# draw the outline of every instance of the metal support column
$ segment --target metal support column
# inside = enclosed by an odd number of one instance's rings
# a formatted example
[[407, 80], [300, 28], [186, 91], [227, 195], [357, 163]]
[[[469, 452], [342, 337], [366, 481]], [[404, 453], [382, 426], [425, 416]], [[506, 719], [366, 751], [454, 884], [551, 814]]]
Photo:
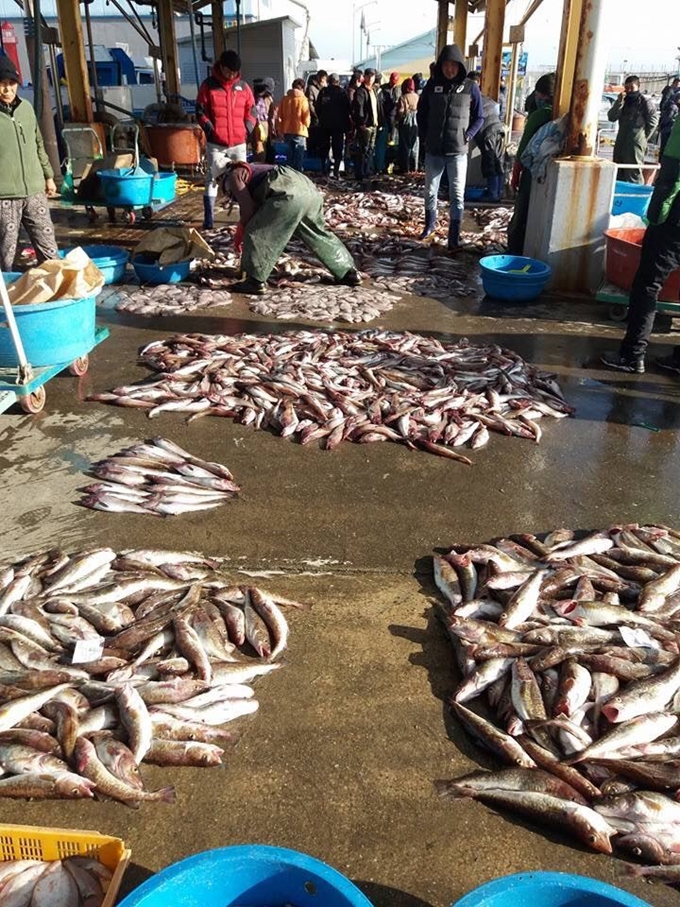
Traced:
[[172, 0], [158, 0], [157, 10], [158, 14], [158, 26], [164, 76], [165, 80], [165, 91], [166, 97], [180, 94], [180, 85], [174, 15]]
[[505, 0], [487, 0], [483, 38], [483, 53], [481, 87], [481, 93], [498, 101], [499, 95], [504, 26], [505, 22]]
[[579, 24], [578, 47], [576, 59], [572, 97], [569, 115], [569, 128], [566, 148], [567, 152], [580, 157], [592, 156], [596, 149], [598, 120], [601, 103], [601, 92], [605, 77], [608, 51], [604, 36], [609, 34], [608, 28], [607, 13], [611, 7], [609, 0], [589, 0], [582, 7]]
[[94, 121], [90, 93], [90, 85], [85, 54], [79, 0], [57, 0], [57, 9], [66, 79], [67, 79], [71, 122], [90, 124]]
[[505, 120], [506, 124], [511, 131], [512, 123], [514, 114], [517, 91], [517, 79], [519, 56], [519, 44], [516, 42], [512, 42], [511, 62], [509, 78], [506, 84], [506, 101]]
[[449, 18], [449, 0], [437, 0], [438, 9], [437, 28], [437, 40], [436, 55], [438, 56], [443, 48], [448, 44]]
[[579, 29], [584, 0], [564, 0], [563, 16], [558, 59], [556, 70], [557, 75], [554, 99], [553, 114], [556, 119], [569, 112], [574, 84], [574, 78], [579, 39]]
[[453, 43], [456, 44], [465, 56], [467, 53], [467, 32], [468, 4], [467, 0], [455, 0], [454, 28], [453, 35]]
[[211, 5], [214, 60], [217, 61], [226, 48], [224, 20], [223, 0], [213, 0]]

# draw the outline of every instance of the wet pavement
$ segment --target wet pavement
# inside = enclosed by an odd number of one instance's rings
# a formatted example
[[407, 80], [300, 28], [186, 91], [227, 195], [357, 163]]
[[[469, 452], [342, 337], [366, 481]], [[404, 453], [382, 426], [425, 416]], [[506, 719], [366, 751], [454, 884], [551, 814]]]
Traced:
[[[441, 302], [408, 297], [372, 326], [417, 331], [446, 340], [465, 336], [510, 347], [536, 365], [556, 373], [576, 416], [558, 421], [544, 419], [541, 444], [493, 435], [487, 449], [472, 452], [472, 468], [392, 444], [343, 444], [334, 452], [297, 444], [214, 417], [186, 424], [183, 417], [165, 412], [151, 422], [142, 411], [86, 402], [86, 394], [141, 379], [148, 373], [135, 363], [139, 346], [175, 332], [281, 332], [311, 325], [269, 323], [251, 313], [239, 297], [224, 311], [148, 320], [101, 308], [99, 318], [112, 336], [93, 352], [90, 372], [81, 379], [61, 375], [48, 383], [46, 411], [32, 418], [14, 410], [0, 416], [0, 465], [3, 494], [3, 557], [12, 558], [48, 545], [185, 548], [225, 557], [236, 581], [254, 577], [264, 587], [313, 604], [310, 612], [291, 614], [292, 633], [286, 667], [258, 684], [259, 714], [244, 724], [243, 738], [220, 769], [144, 769], [150, 786], [177, 782], [178, 804], [130, 810], [117, 803], [2, 803], [6, 822], [99, 829], [125, 838], [133, 851], [124, 891], [171, 862], [205, 849], [247, 841], [292, 847], [324, 859], [356, 881], [376, 907], [445, 907], [488, 879], [511, 872], [542, 869], [582, 873], [617, 884], [659, 907], [678, 903], [674, 890], [621, 877], [621, 861], [589, 853], [566, 837], [470, 801], [442, 802], [435, 797], [431, 782], [495, 763], [472, 745], [448, 716], [445, 703], [457, 681], [451, 649], [432, 611], [431, 551], [458, 541], [482, 541], [513, 532], [545, 532], [561, 525], [590, 530], [620, 521], [678, 522], [680, 491], [677, 429], [680, 422], [680, 383], [651, 371], [643, 376], [612, 374], [596, 366], [598, 353], [616, 346], [621, 330], [607, 320], [606, 308], [590, 301], [547, 296], [532, 306], [507, 306], [478, 297]], [[166, 436], [200, 456], [227, 464], [244, 492], [215, 511], [165, 519], [88, 511], [74, 505], [87, 463], [153, 434]], [[655, 334], [650, 360], [679, 338]]]

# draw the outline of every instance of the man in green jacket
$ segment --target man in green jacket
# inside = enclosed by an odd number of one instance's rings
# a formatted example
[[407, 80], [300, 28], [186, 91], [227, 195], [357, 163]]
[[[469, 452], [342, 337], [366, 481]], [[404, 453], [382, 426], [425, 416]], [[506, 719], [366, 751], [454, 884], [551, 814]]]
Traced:
[[[619, 121], [619, 128], [613, 151], [613, 162], [620, 164], [644, 164], [649, 139], [659, 122], [659, 114], [652, 101], [644, 97], [640, 90], [640, 82], [638, 76], [629, 76], [625, 81], [623, 90], [607, 114], [608, 118], [611, 122]], [[639, 184], [643, 183], [642, 171], [638, 169], [626, 168], [617, 170], [617, 180]]]
[[532, 177], [529, 169], [521, 165], [521, 158], [531, 138], [545, 125], [551, 121], [556, 74], [548, 73], [538, 79], [534, 92], [536, 107], [528, 116], [516, 155], [511, 180], [511, 187], [517, 191], [513, 215], [508, 227], [508, 254], [523, 256], [530, 201]]
[[2, 167], [0, 171], [0, 270], [11, 271], [16, 253], [20, 228], [24, 226], [32, 243], [39, 262], [60, 257], [57, 245], [47, 199], [56, 195], [57, 189], [34, 111], [31, 105], [17, 96], [19, 77], [12, 61], [7, 56], [0, 56], [0, 147], [2, 151]]
[[[670, 274], [680, 267], [680, 118], [678, 118], [667, 142], [647, 215], [649, 222], [642, 244], [641, 260], [632, 285], [629, 301], [627, 330], [618, 352], [604, 354], [601, 360], [607, 367], [621, 371], [642, 374], [645, 370], [644, 358], [653, 328], [659, 293]], [[673, 354], [656, 360], [657, 365], [680, 376], [680, 347], [675, 346]]]

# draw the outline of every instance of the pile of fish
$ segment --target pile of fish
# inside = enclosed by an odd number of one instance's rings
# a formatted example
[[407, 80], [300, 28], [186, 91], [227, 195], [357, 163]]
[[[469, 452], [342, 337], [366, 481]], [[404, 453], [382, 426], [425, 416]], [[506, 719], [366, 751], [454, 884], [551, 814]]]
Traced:
[[90, 473], [100, 481], [82, 488], [84, 495], [79, 503], [87, 508], [111, 512], [128, 512], [166, 516], [187, 512], [208, 510], [218, 507], [241, 491], [226, 466], [196, 457], [165, 438], [156, 438], [146, 442], [134, 445], [91, 466]]
[[502, 253], [507, 249], [507, 229], [513, 213], [513, 208], [495, 208], [487, 208], [473, 209], [470, 214], [481, 229], [481, 233], [469, 231], [464, 231], [461, 235], [461, 241], [467, 250], [479, 251], [485, 254]]
[[223, 288], [215, 289], [201, 287], [188, 283], [177, 285], [159, 285], [155, 286], [122, 288], [117, 290], [114, 308], [118, 311], [147, 316], [165, 316], [182, 314], [200, 309], [217, 308], [231, 304], [232, 299], [229, 293]]
[[258, 315], [279, 320], [294, 320], [301, 319], [325, 323], [338, 322], [353, 323], [370, 322], [392, 309], [394, 304], [399, 301], [399, 297], [374, 288], [364, 287], [351, 288], [331, 285], [312, 287], [306, 284], [296, 285], [291, 283], [288, 287], [268, 291], [265, 297], [249, 299], [249, 309]]
[[101, 907], [112, 876], [110, 870], [100, 862], [90, 857], [75, 856], [49, 862], [26, 859], [0, 862], [0, 903], [9, 907]]
[[274, 335], [221, 335], [183, 334], [149, 344], [141, 350], [141, 359], [158, 377], [88, 397], [92, 400], [147, 409], [150, 418], [169, 411], [188, 413], [193, 418], [208, 415], [226, 416], [257, 428], [268, 428], [286, 438], [296, 438], [303, 444], [323, 439], [326, 450], [336, 448], [344, 439], [357, 442], [393, 441], [471, 465], [471, 461], [456, 449], [468, 444], [473, 450], [487, 444], [490, 430], [539, 442], [542, 433], [538, 422], [544, 415], [562, 419], [573, 411], [563, 397], [555, 378], [528, 365], [516, 353], [498, 346], [478, 346], [465, 339], [451, 344], [413, 333], [370, 330], [356, 333], [344, 332], [300, 331]]
[[680, 657], [678, 645], [680, 624], [680, 531], [666, 526], [628, 524], [576, 538], [572, 531], [556, 530], [543, 539], [525, 533], [479, 545], [454, 545], [446, 555], [434, 555], [434, 579], [445, 600], [438, 606], [462, 676], [450, 703], [454, 714], [475, 740], [511, 767], [497, 771], [479, 771], [455, 780], [436, 783], [443, 797], [469, 797], [563, 829], [594, 850], [632, 855], [654, 864], [680, 864]]
[[67, 554], [56, 548], [26, 557], [0, 570], [0, 771], [0, 796], [19, 798], [67, 798], [108, 797], [135, 807], [145, 801], [174, 802], [174, 788], [146, 789], [139, 764], [213, 766], [221, 763], [225, 745], [238, 739], [230, 724], [259, 708], [250, 682], [279, 668], [290, 630], [279, 605], [303, 607], [254, 587], [232, 585], [216, 568], [215, 562], [190, 553], [151, 549], [117, 552], [107, 547]]

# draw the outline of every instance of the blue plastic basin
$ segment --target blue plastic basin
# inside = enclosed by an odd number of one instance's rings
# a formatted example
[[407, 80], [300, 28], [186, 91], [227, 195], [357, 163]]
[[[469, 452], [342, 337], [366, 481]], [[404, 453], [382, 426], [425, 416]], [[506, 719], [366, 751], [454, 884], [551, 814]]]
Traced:
[[172, 172], [160, 173], [155, 174], [152, 184], [152, 204], [159, 204], [171, 201], [175, 198], [176, 192], [176, 188], [177, 174]]
[[612, 207], [612, 214], [617, 215], [625, 213], [633, 213], [643, 217], [646, 215], [653, 192], [653, 187], [645, 185], [635, 184], [617, 180], [615, 184], [615, 192]]
[[371, 907], [371, 903], [353, 883], [336, 870], [319, 860], [293, 850], [263, 845], [238, 845], [204, 852], [173, 864], [144, 883], [121, 902], [118, 907], [228, 907], [239, 904], [251, 907], [282, 907], [286, 904], [293, 904], [297, 907]]
[[127, 168], [123, 169], [105, 169], [97, 172], [102, 186], [105, 202], [111, 206], [137, 207], [151, 205], [152, 197], [152, 185], [154, 181], [154, 174], [147, 173], [140, 168]]
[[[106, 285], [120, 281], [124, 276], [129, 256], [127, 251], [116, 246], [100, 245], [89, 245], [80, 247], [103, 273]], [[73, 249], [69, 249], [59, 252], [62, 259]]]
[[534, 907], [651, 907], [648, 903], [621, 889], [588, 877], [566, 873], [540, 872], [520, 873], [493, 880], [475, 889], [456, 902], [452, 907], [517, 907], [528, 903]]
[[466, 186], [464, 193], [464, 198], [471, 201], [483, 199], [482, 198], [487, 187], [482, 186]]
[[147, 258], [143, 255], [138, 255], [133, 258], [131, 263], [140, 282], [151, 284], [169, 284], [181, 282], [189, 276], [191, 262], [188, 260], [175, 263], [162, 267], [154, 260]]
[[[43, 366], [69, 363], [82, 356], [94, 346], [96, 297], [92, 296], [84, 299], [74, 300], [65, 299], [42, 303], [14, 306], [13, 311], [28, 361], [35, 366]], [[18, 361], [10, 333], [1, 308], [0, 310], [0, 367], [17, 365]], [[6, 282], [10, 282], [8, 273], [4, 275]], [[22, 274], [12, 275], [16, 279]]]
[[494, 298], [509, 301], [529, 301], [539, 297], [551, 275], [551, 267], [543, 262], [528, 257], [507, 255], [493, 255], [481, 258], [479, 262], [482, 273], [482, 282], [485, 293]]

